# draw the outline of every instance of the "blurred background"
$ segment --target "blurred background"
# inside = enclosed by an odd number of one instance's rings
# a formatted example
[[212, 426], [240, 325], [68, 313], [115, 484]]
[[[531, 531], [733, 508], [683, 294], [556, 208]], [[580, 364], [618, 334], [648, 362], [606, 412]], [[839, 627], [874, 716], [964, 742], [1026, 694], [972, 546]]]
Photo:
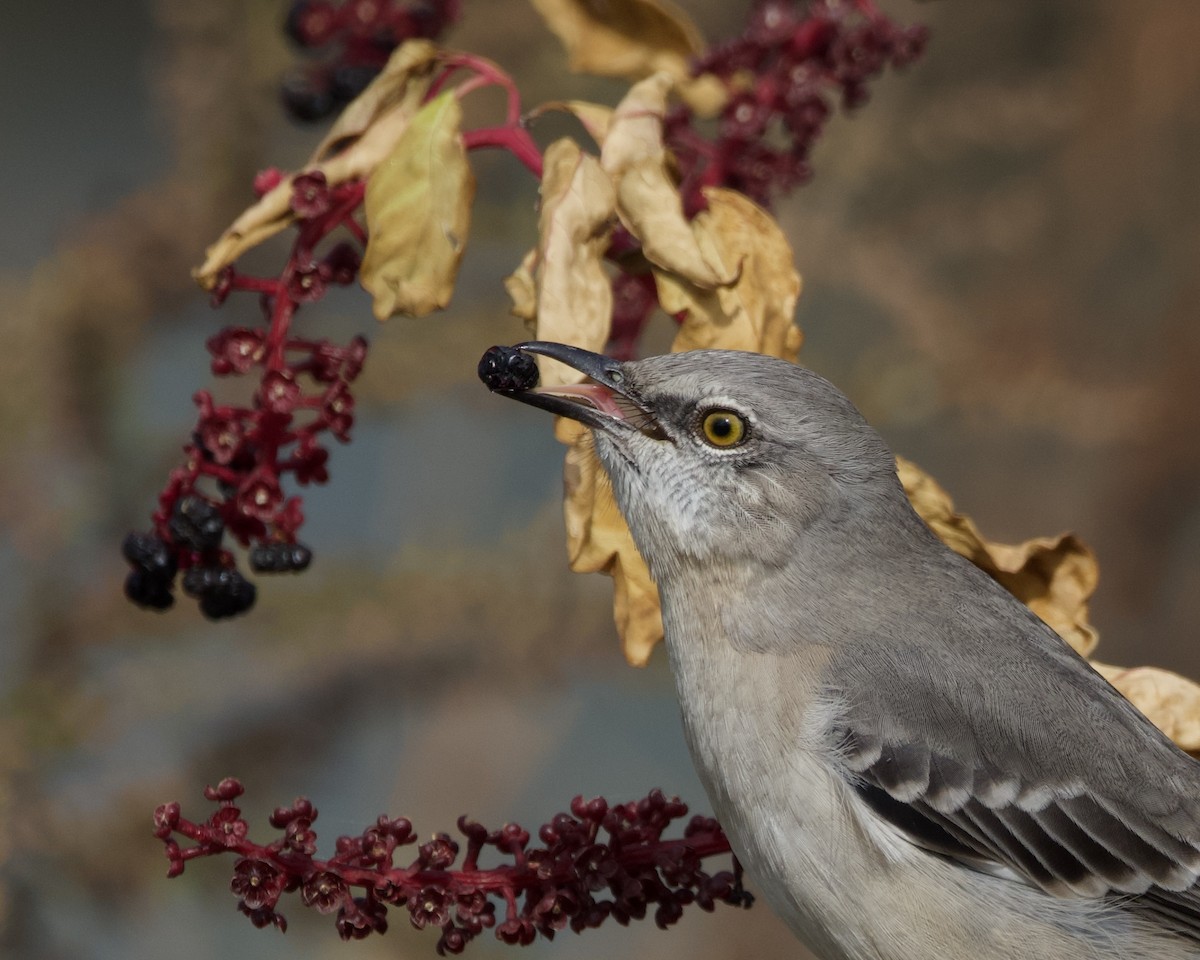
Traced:
[[[203, 817], [202, 787], [228, 774], [242, 778], [253, 831], [265, 839], [268, 811], [303, 792], [319, 806], [322, 851], [383, 813], [410, 816], [423, 834], [451, 828], [458, 814], [537, 827], [579, 793], [631, 800], [655, 785], [707, 809], [686, 755], [664, 656], [640, 672], [624, 665], [611, 622], [609, 581], [567, 573], [558, 503], [561, 453], [542, 414], [488, 396], [473, 374], [483, 349], [523, 337], [500, 283], [535, 237], [535, 183], [506, 156], [476, 154], [480, 184], [471, 243], [454, 303], [444, 315], [375, 328], [365, 293], [342, 290], [302, 317], [300, 328], [344, 341], [357, 331], [372, 338], [353, 443], [333, 452], [330, 485], [305, 495], [315, 564], [301, 577], [264, 580], [250, 616], [212, 625], [187, 601], [163, 616], [134, 609], [121, 596], [125, 531], [142, 528], [194, 422], [191, 392], [212, 385], [203, 341], [223, 324], [258, 322], [253, 297], [236, 297], [215, 313], [187, 276], [206, 246], [249, 199], [255, 170], [301, 164], [321, 132], [291, 125], [278, 106], [278, 79], [295, 57], [282, 38], [283, 0], [114, 0], [98, 5], [9, 4], [0, 45], [3, 137], [0, 159], [0, 741], [0, 950], [12, 957], [431, 957], [436, 935], [415, 933], [398, 913], [387, 936], [346, 946], [326, 919], [294, 907], [288, 934], [252, 929], [227, 891], [233, 860], [199, 861], [171, 883], [149, 814], [170, 798]], [[990, 538], [1009, 542], [1072, 528], [1098, 551], [1103, 579], [1093, 606], [1103, 660], [1200, 673], [1200, 186], [1200, 5], [1179, 0], [1006, 0], [921, 4], [892, 0], [889, 13], [932, 26], [928, 54], [905, 74], [885, 76], [858, 114], [834, 120], [815, 154], [816, 179], [778, 207], [805, 281], [798, 314], [807, 338], [801, 359], [843, 387], [896, 448], [934, 474]], [[791, 935], [762, 907], [688, 916], [669, 934], [647, 922], [533, 946], [525, 956], [797, 957]], [[565, 75], [565, 56], [524, 0], [471, 0], [447, 43], [490, 56], [515, 74], [529, 103], [575, 96], [614, 102], [622, 86]], [[683, 2], [712, 39], [738, 31], [745, 4]], [[467, 948], [479, 959], [513, 954], [486, 935]], [[269, 271], [283, 261], [282, 247], [267, 247], [254, 261]]]

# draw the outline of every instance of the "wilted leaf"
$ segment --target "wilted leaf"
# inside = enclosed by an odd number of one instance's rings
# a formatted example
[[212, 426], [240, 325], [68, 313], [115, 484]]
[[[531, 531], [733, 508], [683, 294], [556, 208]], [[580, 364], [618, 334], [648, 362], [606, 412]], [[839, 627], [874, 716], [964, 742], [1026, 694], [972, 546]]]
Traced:
[[361, 270], [361, 284], [374, 297], [373, 310], [379, 321], [400, 313], [421, 317], [450, 303], [456, 276], [467, 241], [475, 183], [460, 134], [461, 108], [453, 91], [447, 91], [423, 106], [368, 182], [365, 203], [369, 239]]
[[[358, 140], [384, 117], [406, 101], [411, 91], [410, 82], [414, 74], [427, 73], [438, 59], [439, 49], [427, 40], [411, 40], [398, 47], [382, 70], [342, 112], [314, 151], [309, 161], [310, 166], [320, 163], [339, 153]], [[423, 87], [419, 90], [422, 95], [427, 88]]]
[[533, 0], [534, 5], [567, 50], [570, 68], [575, 72], [638, 79], [661, 69], [681, 79], [688, 76], [690, 60], [705, 50], [702, 35], [684, 11], [666, 0]]
[[641, 252], [649, 262], [683, 278], [700, 287], [710, 289], [733, 282], [737, 275], [735, 263], [732, 271], [723, 269], [720, 263], [711, 260], [697, 242], [696, 232], [684, 217], [681, 199], [675, 184], [660, 161], [646, 159], [627, 168], [618, 182], [618, 212], [624, 225], [642, 244]]
[[192, 271], [193, 278], [205, 289], [212, 289], [220, 272], [244, 253], [285, 229], [296, 219], [291, 209], [294, 174], [285, 178], [240, 215], [206, 251], [205, 260], [202, 265]]
[[292, 185], [296, 175], [321, 171], [330, 187], [370, 174], [389, 152], [400, 137], [427, 90], [438, 53], [436, 46], [416, 39], [398, 47], [379, 76], [343, 111], [304, 169], [285, 178], [240, 215], [207, 250], [204, 262], [192, 275], [203, 288], [211, 290], [221, 270], [244, 253], [288, 227], [296, 219], [291, 209]]
[[[706, 346], [767, 352], [794, 360], [802, 339], [792, 317], [801, 282], [795, 270], [790, 245], [770, 216], [744, 197], [731, 191], [715, 190], [708, 193], [709, 207], [690, 227], [680, 218], [680, 222], [693, 236], [696, 250], [737, 280], [732, 286], [708, 291], [677, 276], [655, 269], [661, 299], [665, 285], [680, 298], [673, 304], [661, 301], [668, 312], [690, 311], [673, 347], [675, 351]], [[611, 487], [592, 451], [589, 433], [576, 423], [561, 421], [556, 433], [561, 441], [572, 444], [567, 456], [566, 510], [571, 568], [581, 572], [601, 569], [614, 577], [614, 615], [628, 661], [642, 666], [663, 634], [657, 590], [612, 496]], [[623, 185], [639, 170], [638, 166], [628, 170]]]
[[898, 474], [911, 503], [928, 525], [948, 546], [984, 570], [1025, 603], [1079, 653], [1086, 657], [1098, 643], [1098, 634], [1088, 621], [1088, 601], [1098, 582], [1098, 565], [1090, 549], [1072, 534], [1032, 539], [1020, 545], [995, 544], [985, 540], [972, 520], [956, 512], [951, 498], [931, 477], [911, 462], [897, 457]]
[[564, 504], [569, 562], [574, 572], [607, 572], [614, 580], [614, 617], [627, 661], [636, 666], [645, 665], [655, 645], [662, 639], [663, 630], [657, 589], [613, 498], [611, 485], [592, 449], [590, 436], [580, 429], [566, 456], [564, 468]]
[[1161, 730], [1183, 749], [1193, 753], [1200, 753], [1200, 685], [1170, 671], [1152, 667], [1123, 668], [1093, 661], [1092, 666], [1099, 672]]
[[[610, 334], [612, 306], [611, 284], [602, 264], [614, 218], [615, 200], [612, 183], [596, 158], [583, 152], [575, 142], [566, 137], [553, 143], [545, 152], [539, 224], [539, 256], [535, 271], [537, 282], [537, 338], [573, 344], [595, 352], [602, 350]], [[580, 382], [584, 375], [561, 363], [540, 358], [540, 380], [544, 386]]]
[[661, 305], [668, 313], [683, 314], [683, 321], [672, 347], [673, 352], [697, 349], [737, 349], [769, 354], [795, 362], [803, 337], [793, 320], [801, 283], [790, 245], [774, 219], [763, 209], [740, 193], [722, 188], [705, 189], [708, 208], [694, 219], [691, 226], [703, 256], [719, 270], [736, 275], [735, 283], [708, 291], [671, 272], [656, 269], [654, 273]]
[[663, 121], [667, 108], [667, 99], [674, 82], [669, 73], [657, 73], [630, 87], [612, 114], [601, 153], [601, 165], [616, 181], [630, 165], [649, 159], [654, 159], [665, 163], [666, 151], [663, 141]]
[[673, 79], [666, 73], [658, 73], [632, 86], [615, 110], [601, 153], [601, 164], [617, 185], [617, 210], [623, 224], [642, 243], [642, 253], [650, 262], [683, 276], [696, 285], [710, 288], [733, 281], [737, 270], [723, 271], [706, 259], [683, 212], [682, 201], [667, 167], [668, 159], [663, 142], [662, 120]]
[[535, 247], [527, 253], [516, 270], [503, 280], [505, 287], [513, 302], [510, 311], [513, 315], [524, 320], [532, 333], [537, 315], [537, 303], [536, 280], [534, 274], [539, 257], [539, 250]]

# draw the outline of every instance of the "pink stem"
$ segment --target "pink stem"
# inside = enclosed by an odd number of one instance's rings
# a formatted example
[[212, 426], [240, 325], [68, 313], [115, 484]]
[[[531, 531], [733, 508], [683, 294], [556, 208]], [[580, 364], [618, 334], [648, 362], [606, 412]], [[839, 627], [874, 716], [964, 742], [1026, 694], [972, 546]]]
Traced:
[[517, 126], [503, 126], [466, 131], [463, 135], [464, 146], [468, 150], [490, 147], [497, 147], [507, 150], [540, 180], [543, 173], [543, 159], [540, 151], [531, 136], [523, 129]]
[[258, 277], [235, 273], [232, 278], [231, 285], [232, 289], [245, 291], [275, 294], [279, 294], [281, 286], [278, 279]]

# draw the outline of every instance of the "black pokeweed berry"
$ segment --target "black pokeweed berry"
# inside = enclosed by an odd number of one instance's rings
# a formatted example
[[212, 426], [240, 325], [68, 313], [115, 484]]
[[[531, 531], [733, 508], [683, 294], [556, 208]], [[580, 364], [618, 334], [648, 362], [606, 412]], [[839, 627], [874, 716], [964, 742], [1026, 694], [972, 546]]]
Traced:
[[144, 608], [159, 610], [169, 609], [175, 603], [172, 591], [172, 578], [160, 572], [152, 572], [142, 568], [135, 568], [129, 572], [125, 581], [124, 588], [127, 598], [135, 604]]
[[134, 568], [169, 582], [173, 579], [177, 571], [176, 557], [168, 544], [156, 535], [130, 532], [122, 543], [122, 555]]
[[256, 573], [263, 573], [299, 572], [307, 568], [312, 560], [312, 550], [301, 543], [270, 542], [257, 544], [250, 552], [250, 566]]
[[256, 588], [235, 569], [222, 566], [212, 575], [206, 589], [199, 597], [200, 609], [205, 616], [214, 620], [231, 617], [243, 613], [252, 607], [256, 598]]
[[538, 373], [536, 362], [532, 356], [514, 347], [502, 346], [493, 346], [486, 351], [480, 361], [478, 369], [478, 376], [490, 390], [498, 392], [516, 392], [530, 389], [537, 385]]
[[215, 504], [198, 495], [190, 494], [179, 499], [169, 521], [169, 529], [175, 542], [197, 551], [213, 550], [219, 547], [224, 531], [224, 523]]

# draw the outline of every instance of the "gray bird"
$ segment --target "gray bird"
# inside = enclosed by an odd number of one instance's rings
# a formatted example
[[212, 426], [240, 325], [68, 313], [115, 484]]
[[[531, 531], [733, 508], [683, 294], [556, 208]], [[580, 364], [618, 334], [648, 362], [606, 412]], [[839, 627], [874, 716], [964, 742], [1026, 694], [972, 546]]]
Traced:
[[885, 443], [836, 387], [804, 368], [748, 352], [700, 351], [621, 363], [568, 345], [531, 341], [509, 352], [515, 361], [536, 353], [562, 361], [591, 378], [578, 387], [535, 387], [522, 376], [492, 383], [501, 393], [587, 424], [627, 522], [660, 590], [667, 647], [692, 758], [733, 848], [774, 908], [814, 952], [826, 960], [1165, 960], [1200, 958], [1200, 764], [1177, 748], [1022, 603], [938, 540], [909, 506]]

